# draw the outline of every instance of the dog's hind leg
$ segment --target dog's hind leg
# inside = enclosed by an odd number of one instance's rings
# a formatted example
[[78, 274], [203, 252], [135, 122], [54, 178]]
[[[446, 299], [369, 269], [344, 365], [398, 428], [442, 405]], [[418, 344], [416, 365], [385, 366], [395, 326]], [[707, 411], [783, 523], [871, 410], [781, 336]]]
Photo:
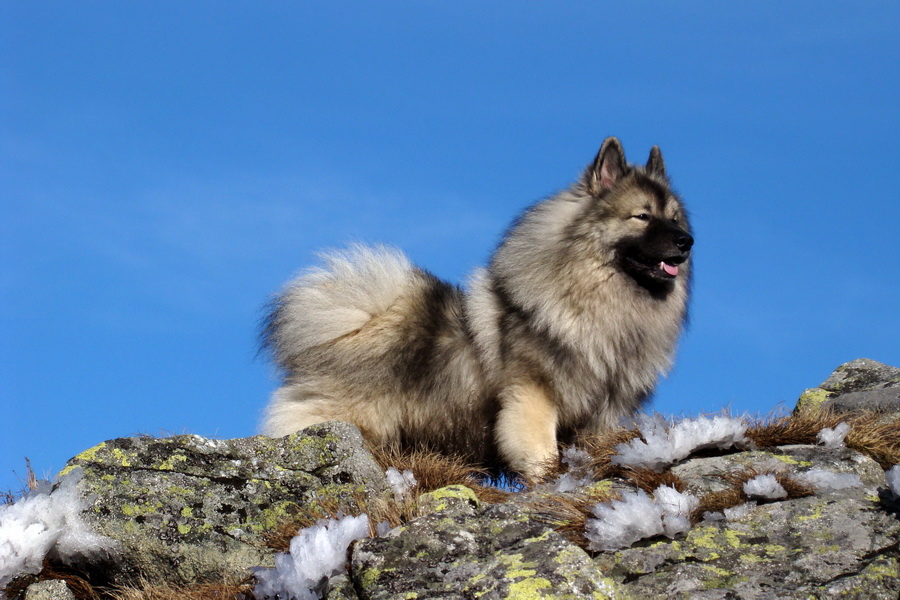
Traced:
[[496, 440], [501, 455], [512, 469], [527, 479], [538, 480], [545, 474], [552, 463], [558, 456], [556, 433], [558, 417], [557, 410], [546, 392], [541, 386], [531, 383], [520, 383], [506, 387], [500, 394], [500, 410], [498, 414], [495, 432]]

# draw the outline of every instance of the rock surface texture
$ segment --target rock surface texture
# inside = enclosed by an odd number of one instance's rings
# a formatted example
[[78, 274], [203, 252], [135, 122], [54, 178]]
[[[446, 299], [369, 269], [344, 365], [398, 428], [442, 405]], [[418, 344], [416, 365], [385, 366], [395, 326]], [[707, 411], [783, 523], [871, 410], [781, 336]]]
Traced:
[[[601, 480], [581, 477], [579, 489], [555, 492], [552, 482], [493, 503], [480, 499], [474, 489], [459, 484], [411, 493], [400, 501], [354, 426], [330, 422], [281, 439], [259, 437], [213, 441], [196, 436], [115, 439], [84, 451], [69, 462], [61, 475], [76, 478], [84, 503], [81, 516], [93, 531], [113, 541], [115, 550], [63, 562], [52, 551], [47, 559], [54, 570], [76, 570], [95, 586], [138, 586], [140, 581], [181, 586], [227, 579], [249, 581], [252, 567], [273, 567], [275, 551], [265, 544], [271, 531], [315, 505], [340, 514], [356, 505], [403, 502], [406, 516], [398, 527], [372, 522], [374, 534], [350, 544], [345, 567], [290, 597], [343, 600], [592, 598], [597, 599], [900, 599], [900, 498], [885, 478], [885, 447], [900, 443], [877, 437], [900, 430], [900, 369], [863, 359], [840, 366], [823, 384], [803, 393], [793, 418], [828, 409], [858, 428], [851, 416], [867, 410], [879, 414], [868, 421], [877, 431], [841, 442], [817, 445], [815, 435], [804, 443], [759, 444], [752, 442], [725, 450], [703, 450], [667, 468], [666, 472], [639, 475], [660, 479], [643, 486], [634, 469], [611, 468]], [[653, 536], [614, 551], [589, 551], [583, 526], [593, 504], [612, 501], [612, 495], [663, 484], [700, 499], [688, 530], [673, 537]], [[60, 580], [7, 587], [8, 598], [72, 598]], [[776, 476], [787, 487], [786, 497], [748, 497], [739, 482], [761, 474]], [[860, 450], [866, 442], [879, 447], [879, 453]], [[581, 522], [572, 506], [584, 509]], [[252, 598], [247, 586], [238, 597]], [[713, 499], [733, 498], [717, 506]]]

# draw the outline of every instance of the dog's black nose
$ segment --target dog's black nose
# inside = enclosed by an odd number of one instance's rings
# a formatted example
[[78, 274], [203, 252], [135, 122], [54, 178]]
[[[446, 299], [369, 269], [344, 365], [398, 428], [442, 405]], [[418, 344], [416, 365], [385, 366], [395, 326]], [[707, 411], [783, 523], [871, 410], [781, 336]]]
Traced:
[[675, 235], [674, 242], [676, 246], [680, 251], [685, 252], [690, 250], [694, 242], [692, 236], [684, 232], [680, 232]]

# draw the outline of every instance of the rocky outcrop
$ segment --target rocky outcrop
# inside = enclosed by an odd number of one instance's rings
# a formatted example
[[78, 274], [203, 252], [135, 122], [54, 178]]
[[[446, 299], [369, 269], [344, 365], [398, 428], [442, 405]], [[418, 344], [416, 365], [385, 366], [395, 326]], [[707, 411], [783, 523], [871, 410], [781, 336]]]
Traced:
[[[900, 369], [861, 359], [840, 367], [820, 387], [804, 392], [791, 423], [782, 423], [729, 448], [704, 449], [662, 470], [614, 467], [608, 457], [581, 461], [595, 476], [569, 476], [567, 486], [547, 484], [488, 503], [470, 487], [456, 485], [404, 495], [390, 488], [381, 465], [366, 451], [358, 431], [350, 425], [329, 422], [279, 440], [262, 437], [213, 441], [195, 436], [111, 439], [78, 455], [64, 468], [63, 477], [75, 478], [83, 503], [81, 515], [90, 530], [112, 541], [111, 550], [100, 553], [49, 554], [49, 573], [76, 569], [95, 586], [137, 585], [140, 580], [178, 585], [249, 578], [252, 567], [273, 567], [270, 532], [301, 514], [355, 514], [362, 507], [396, 503], [400, 524], [372, 523], [374, 534], [349, 545], [346, 569], [326, 576], [303, 593], [338, 600], [457, 598], [640, 598], [731, 599], [900, 598], [900, 500], [885, 479], [885, 471], [900, 454], [900, 414], [892, 407], [900, 384]], [[700, 502], [685, 530], [671, 538], [657, 535], [607, 551], [590, 551], [584, 525], [593, 506], [641, 488], [652, 493], [656, 485], [671, 485]], [[832, 427], [843, 418], [852, 426], [845, 445], [838, 436], [817, 444], [816, 430], [797, 432], [815, 421], [823, 406], [840, 414], [822, 419]], [[66, 598], [59, 582], [9, 586], [10, 596], [18, 598]], [[777, 476], [785, 494], [752, 496], [742, 484], [762, 474]], [[878, 417], [854, 421], [854, 414], [874, 408]]]
[[812, 406], [817, 409], [828, 409], [840, 413], [850, 413], [862, 410], [870, 410], [900, 416], [900, 368], [890, 366], [868, 359], [858, 359], [839, 366], [819, 387], [806, 390], [801, 396], [797, 406], [798, 411]]
[[246, 576], [249, 567], [272, 565], [272, 551], [263, 544], [267, 533], [297, 512], [325, 498], [347, 501], [357, 495], [382, 496], [388, 489], [384, 473], [364, 449], [358, 429], [343, 423], [331, 423], [307, 429], [303, 434], [274, 439], [262, 436], [217, 441], [188, 434], [166, 438], [121, 438], [102, 443], [75, 456], [60, 474], [79, 476], [78, 488], [88, 501], [83, 516], [96, 532], [115, 541], [116, 547], [101, 564], [87, 567], [111, 583], [126, 583], [142, 577], [151, 581], [163, 580], [180, 584]]

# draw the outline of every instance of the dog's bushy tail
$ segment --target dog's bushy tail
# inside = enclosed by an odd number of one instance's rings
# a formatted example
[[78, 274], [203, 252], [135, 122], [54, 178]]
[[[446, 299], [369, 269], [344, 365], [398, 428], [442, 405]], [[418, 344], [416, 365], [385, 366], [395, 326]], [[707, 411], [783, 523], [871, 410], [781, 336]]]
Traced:
[[301, 355], [311, 348], [334, 340], [359, 330], [374, 317], [386, 311], [408, 285], [414, 268], [406, 256], [398, 250], [383, 246], [354, 245], [345, 250], [334, 251], [320, 254], [323, 266], [308, 270], [289, 283], [283, 292], [273, 301], [261, 335], [263, 348], [271, 352], [276, 363], [288, 371]]

